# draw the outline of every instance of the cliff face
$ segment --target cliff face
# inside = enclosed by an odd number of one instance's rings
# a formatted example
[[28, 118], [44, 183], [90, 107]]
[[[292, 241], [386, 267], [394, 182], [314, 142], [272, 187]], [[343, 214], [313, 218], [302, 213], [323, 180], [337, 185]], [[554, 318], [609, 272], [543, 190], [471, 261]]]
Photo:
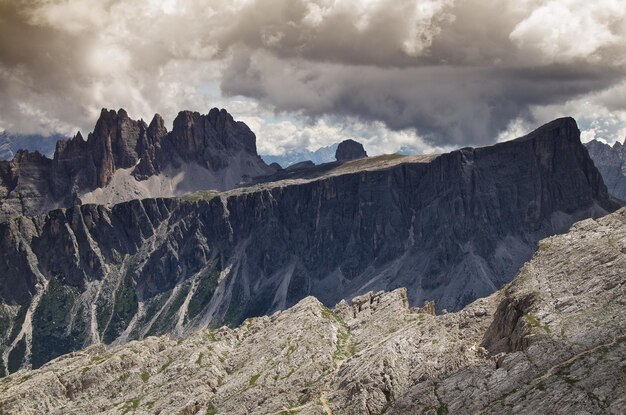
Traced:
[[164, 335], [110, 348], [99, 345], [60, 358], [35, 371], [22, 371], [0, 380], [0, 406], [4, 414], [162, 413], [253, 414], [283, 413], [400, 414], [570, 414], [620, 414], [626, 411], [626, 378], [623, 367], [626, 350], [626, 321], [622, 316], [626, 303], [626, 209], [622, 209], [599, 220], [586, 220], [576, 224], [568, 234], [541, 240], [535, 254], [507, 287], [454, 313], [433, 316], [429, 307], [418, 309], [408, 307], [406, 290], [369, 293], [329, 309], [310, 296], [285, 312], [248, 320], [237, 329], [201, 330], [179, 341]]
[[602, 175], [602, 176], [610, 194], [621, 200], [626, 201], [626, 143], [621, 143], [617, 142], [612, 146], [594, 140], [585, 144], [591, 158]]
[[72, 206], [80, 198], [83, 202], [98, 203], [114, 203], [141, 197], [170, 196], [203, 189], [223, 190], [235, 187], [242, 179], [268, 173], [270, 170], [257, 155], [254, 135], [245, 124], [236, 121], [225, 111], [214, 108], [206, 115], [184, 111], [176, 117], [172, 132], [167, 132], [161, 117], [157, 114], [148, 126], [144, 121], [131, 120], [124, 110], [114, 111], [103, 110], [93, 132], [85, 141], [80, 133], [69, 141], [58, 141], [53, 159], [49, 160], [38, 153], [19, 152], [12, 161], [0, 161], [0, 221], [22, 214], [32, 216], [55, 208]]
[[264, 183], [219, 194], [207, 192], [182, 199], [157, 199], [135, 200], [108, 208], [95, 205], [77, 206], [33, 218], [21, 217], [0, 225], [0, 291], [4, 366], [11, 371], [31, 364], [36, 367], [55, 356], [96, 342], [119, 343], [149, 335], [165, 333], [184, 334], [201, 327], [240, 323], [246, 317], [262, 315], [291, 306], [311, 294], [327, 305], [372, 290], [408, 287], [408, 297], [412, 304], [421, 305], [424, 300], [435, 299], [439, 309], [457, 310], [476, 298], [488, 295], [513, 277], [521, 265], [530, 258], [538, 239], [567, 230], [574, 221], [615, 210], [619, 205], [609, 197], [600, 175], [580, 142], [575, 121], [561, 118], [518, 140], [478, 149], [465, 149], [434, 157], [380, 157], [343, 163], [317, 177]]

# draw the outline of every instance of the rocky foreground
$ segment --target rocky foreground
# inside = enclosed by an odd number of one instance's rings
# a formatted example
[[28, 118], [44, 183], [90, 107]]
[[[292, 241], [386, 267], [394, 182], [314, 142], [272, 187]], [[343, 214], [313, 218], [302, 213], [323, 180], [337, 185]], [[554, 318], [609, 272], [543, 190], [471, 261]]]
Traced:
[[575, 224], [568, 234], [542, 239], [532, 260], [524, 265], [513, 282], [491, 296], [476, 301], [457, 313], [433, 315], [432, 303], [421, 309], [409, 308], [405, 290], [371, 293], [337, 305], [332, 311], [310, 296], [291, 308], [268, 317], [249, 319], [236, 329], [201, 330], [183, 339], [153, 337], [110, 348], [98, 345], [56, 359], [35, 371], [24, 370], [0, 380], [0, 414], [160, 413], [165, 414], [332, 414], [418, 413], [437, 414], [491, 413], [620, 414], [626, 411], [626, 322], [622, 315], [626, 302], [626, 207], [597, 221], [589, 219]]

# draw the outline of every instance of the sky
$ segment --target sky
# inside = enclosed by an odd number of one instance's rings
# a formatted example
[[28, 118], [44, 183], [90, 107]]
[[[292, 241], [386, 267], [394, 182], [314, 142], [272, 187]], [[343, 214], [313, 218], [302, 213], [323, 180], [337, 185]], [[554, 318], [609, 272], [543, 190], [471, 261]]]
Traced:
[[17, 133], [90, 132], [102, 108], [125, 108], [131, 117], [148, 121], [159, 112], [170, 126], [180, 109], [206, 113], [213, 107], [226, 108], [236, 119], [246, 122], [256, 134], [260, 154], [279, 154], [304, 148], [312, 150], [349, 138], [362, 142], [370, 154], [391, 153], [402, 147], [423, 153], [444, 151], [465, 146], [482, 146], [520, 136], [557, 117], [572, 116], [578, 121], [584, 141], [600, 139], [610, 143], [626, 138], [626, 6], [623, 0], [247, 0], [0, 0], [0, 129]]

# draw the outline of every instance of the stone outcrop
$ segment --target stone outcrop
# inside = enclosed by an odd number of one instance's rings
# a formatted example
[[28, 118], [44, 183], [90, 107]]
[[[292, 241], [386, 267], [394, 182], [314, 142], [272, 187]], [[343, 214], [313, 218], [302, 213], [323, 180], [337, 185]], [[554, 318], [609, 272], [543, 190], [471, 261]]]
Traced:
[[601, 173], [608, 190], [610, 194], [623, 201], [626, 201], [626, 141], [623, 143], [616, 142], [613, 146], [594, 140], [585, 144], [590, 156]]
[[101, 344], [63, 356], [34, 371], [24, 370], [0, 380], [0, 406], [3, 414], [163, 413], [242, 414], [296, 413], [301, 414], [522, 414], [620, 414], [626, 411], [626, 377], [624, 373], [626, 349], [626, 321], [622, 316], [626, 303], [626, 208], [596, 221], [587, 219], [576, 224], [568, 234], [542, 239], [532, 260], [525, 264], [512, 282], [491, 296], [475, 301], [460, 311], [443, 315], [431, 315], [408, 305], [406, 289], [389, 292], [370, 292], [330, 309], [308, 296], [286, 311], [247, 320], [239, 327], [198, 331], [185, 338], [156, 337], [107, 348]]
[[70, 140], [59, 140], [52, 160], [38, 154], [21, 151], [10, 161], [0, 161], [0, 221], [22, 214], [32, 216], [55, 208], [73, 206], [76, 194], [83, 202], [112, 204], [122, 201], [146, 197], [169, 196], [205, 189], [225, 190], [235, 187], [245, 176], [252, 177], [272, 172], [257, 154], [254, 135], [244, 123], [235, 121], [226, 111], [215, 108], [205, 115], [188, 111], [180, 112], [174, 121], [173, 131], [168, 132], [161, 117], [157, 113], [148, 126], [143, 120], [132, 120], [125, 111], [102, 110], [93, 132], [85, 140], [80, 133]]
[[[530, 258], [539, 238], [563, 232], [576, 220], [603, 215], [619, 206], [608, 194], [600, 176], [578, 138], [578, 130], [573, 119], [559, 119], [518, 140], [478, 149], [465, 149], [438, 156], [419, 157], [383, 156], [337, 165], [318, 176], [257, 184], [221, 193], [203, 192], [180, 198], [136, 200], [107, 207], [90, 204], [50, 212], [44, 216], [16, 218], [0, 225], [0, 328], [0, 350], [11, 373], [21, 367], [37, 367], [56, 356], [95, 343], [119, 343], [165, 333], [184, 335], [200, 328], [238, 324], [246, 318], [272, 313], [292, 306], [305, 297], [313, 294], [326, 306], [369, 292], [405, 286], [410, 303], [421, 306], [425, 300], [435, 300], [436, 308], [454, 311], [510, 281], [520, 267]], [[122, 163], [123, 157], [115, 156], [111, 163]]]
[[351, 139], [348, 139], [338, 144], [335, 155], [335, 159], [340, 162], [344, 162], [368, 157], [364, 149], [363, 145]]

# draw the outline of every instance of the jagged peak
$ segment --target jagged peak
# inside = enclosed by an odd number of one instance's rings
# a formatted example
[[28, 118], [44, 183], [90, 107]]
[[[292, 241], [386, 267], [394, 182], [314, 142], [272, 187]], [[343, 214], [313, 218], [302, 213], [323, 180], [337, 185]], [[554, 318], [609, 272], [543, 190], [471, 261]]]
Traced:
[[165, 124], [164, 120], [160, 114], [156, 113], [155, 113], [149, 125], [149, 128], [165, 128]]

